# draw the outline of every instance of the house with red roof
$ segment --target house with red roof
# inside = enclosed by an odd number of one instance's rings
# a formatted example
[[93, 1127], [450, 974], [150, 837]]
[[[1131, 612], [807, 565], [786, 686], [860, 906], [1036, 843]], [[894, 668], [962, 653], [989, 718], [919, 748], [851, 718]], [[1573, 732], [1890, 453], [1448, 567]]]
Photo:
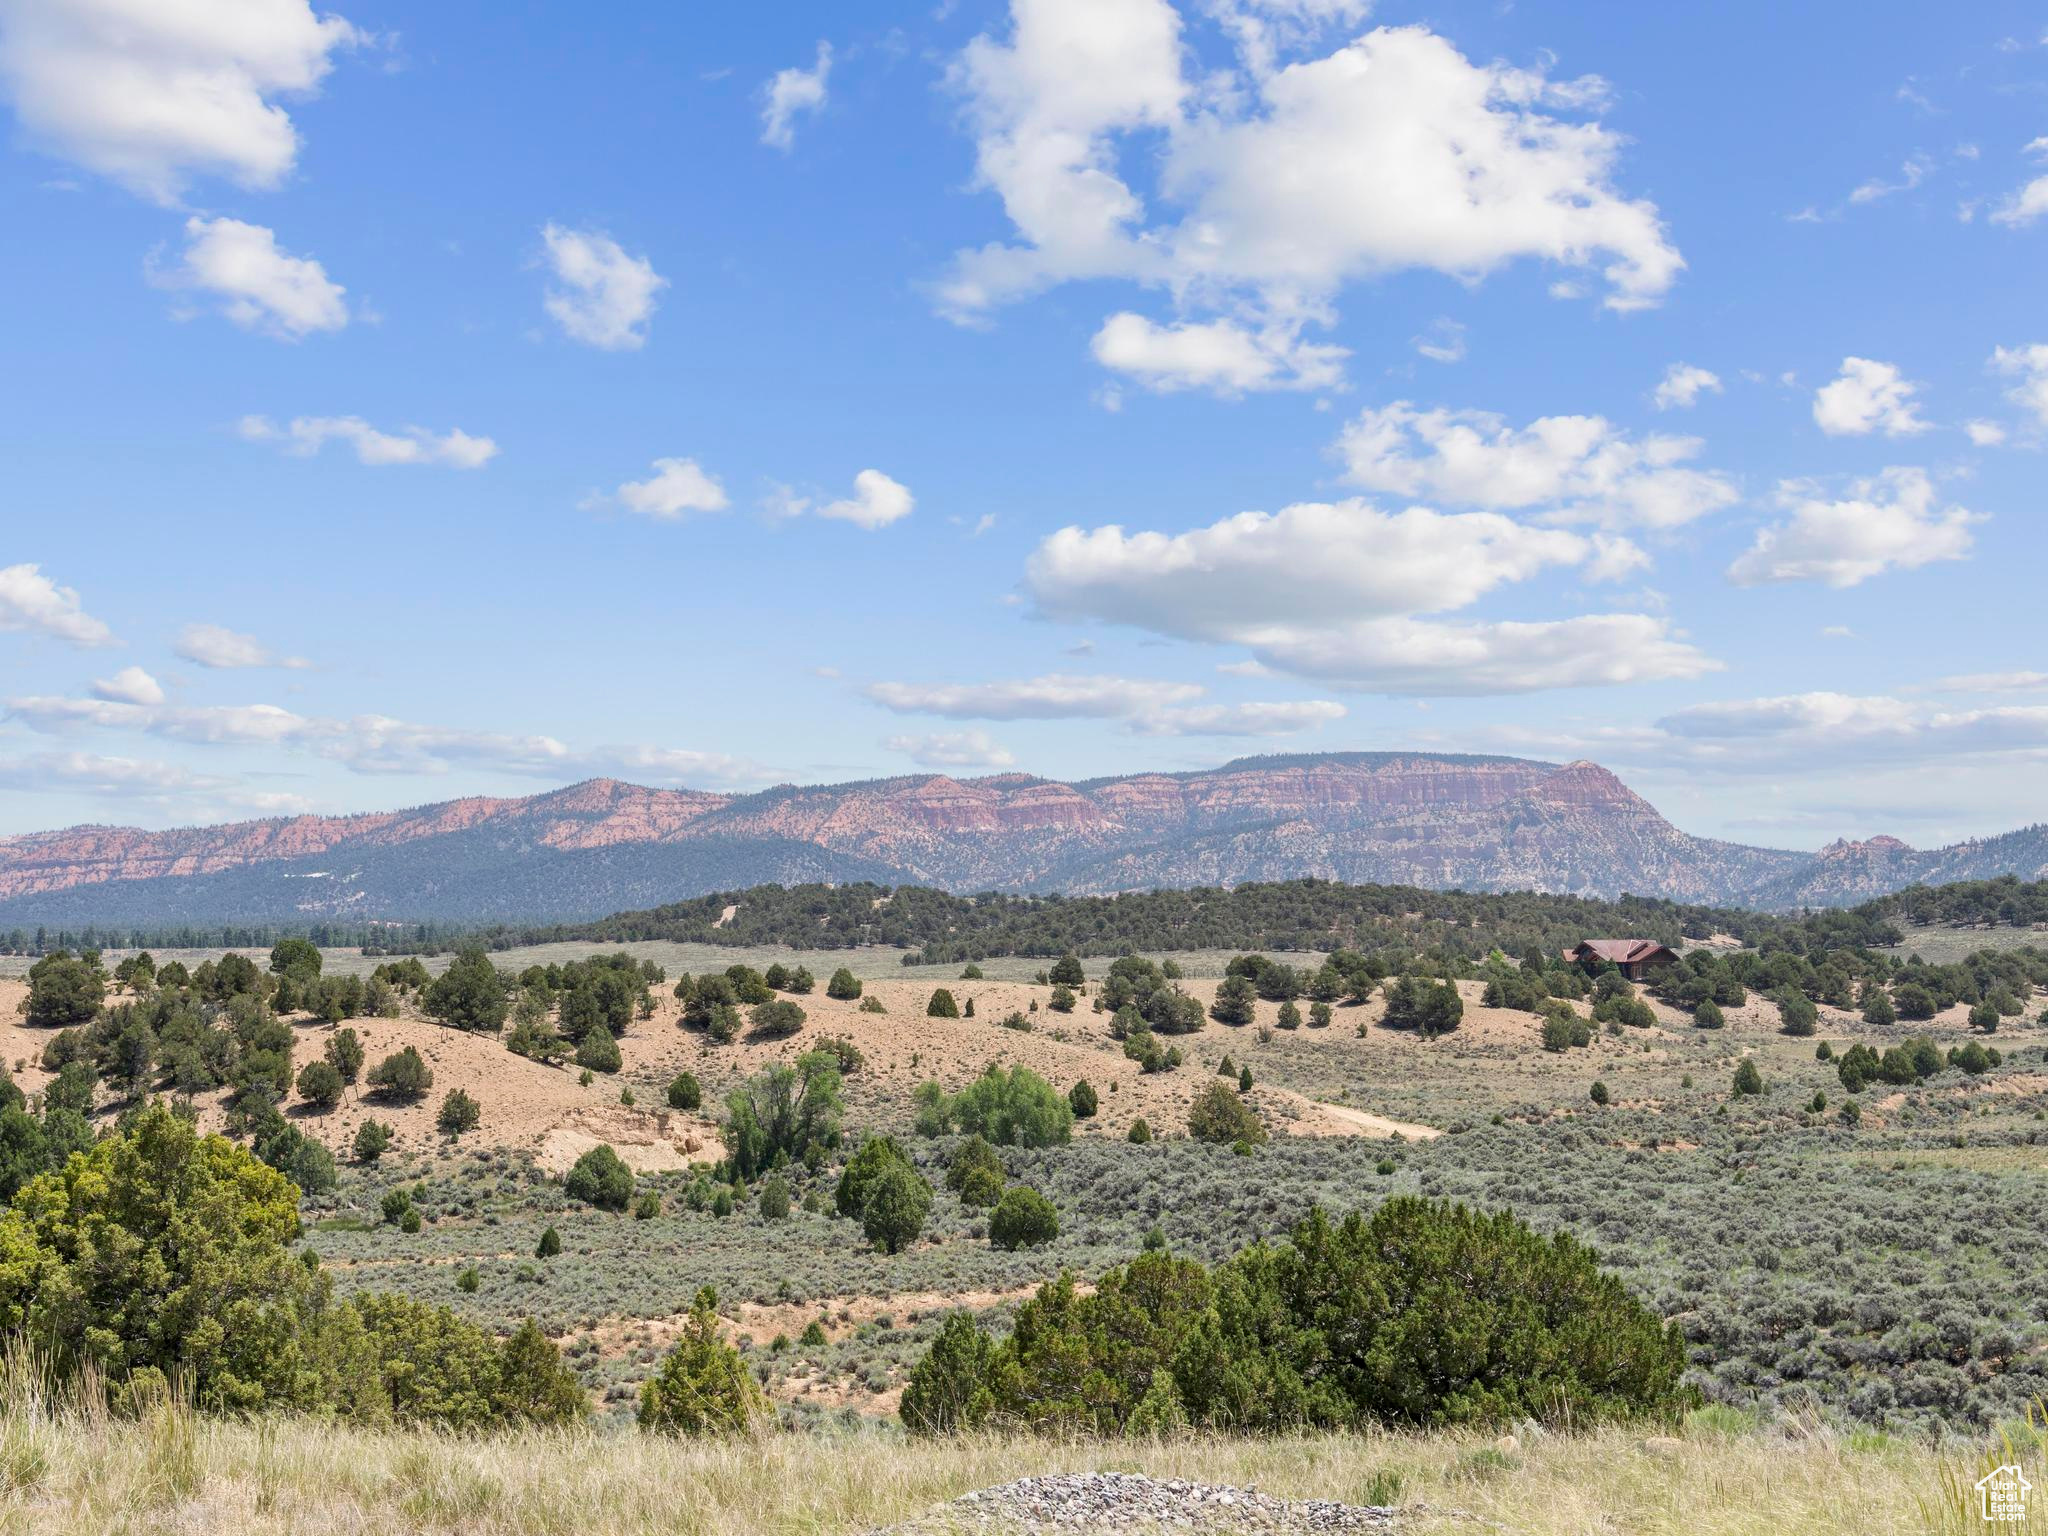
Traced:
[[1648, 973], [1678, 962], [1678, 954], [1666, 945], [1648, 939], [1589, 939], [1564, 952], [1567, 959], [1590, 970], [1597, 970], [1610, 962], [1630, 981], [1641, 981]]

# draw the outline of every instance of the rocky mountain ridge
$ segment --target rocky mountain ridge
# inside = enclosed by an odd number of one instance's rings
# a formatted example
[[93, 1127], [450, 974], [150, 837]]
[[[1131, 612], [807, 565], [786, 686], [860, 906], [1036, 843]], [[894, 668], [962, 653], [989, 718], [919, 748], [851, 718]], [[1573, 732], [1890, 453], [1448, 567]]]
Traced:
[[285, 922], [331, 919], [566, 921], [756, 883], [866, 879], [968, 890], [1058, 891], [1074, 894], [1305, 877], [1479, 890], [1527, 889], [1604, 896], [1626, 893], [1741, 905], [1846, 904], [1919, 880], [1977, 878], [2011, 871], [2033, 879], [2048, 869], [2048, 827], [1924, 853], [1888, 837], [1803, 854], [1689, 836], [1599, 764], [1420, 753], [1346, 753], [1248, 758], [1201, 772], [1133, 775], [1066, 783], [1015, 773], [968, 779], [931, 774], [729, 795], [597, 779], [522, 798], [472, 797], [398, 811], [335, 817], [304, 816], [162, 831], [90, 826], [0, 838], [0, 925]]

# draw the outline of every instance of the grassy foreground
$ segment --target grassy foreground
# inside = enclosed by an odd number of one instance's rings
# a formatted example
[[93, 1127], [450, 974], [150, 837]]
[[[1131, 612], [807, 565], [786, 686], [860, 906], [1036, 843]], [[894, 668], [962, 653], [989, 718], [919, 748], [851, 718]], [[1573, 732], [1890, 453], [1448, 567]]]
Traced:
[[[686, 1443], [624, 1433], [456, 1438], [417, 1432], [373, 1433], [286, 1419], [224, 1421], [163, 1407], [134, 1422], [9, 1392], [0, 1421], [0, 1533], [95, 1536], [105, 1532], [336, 1533], [462, 1532], [466, 1536], [640, 1536], [646, 1533], [850, 1533], [908, 1518], [968, 1490], [1034, 1473], [1111, 1469], [1261, 1488], [1276, 1495], [1411, 1505], [1404, 1528], [1418, 1533], [1499, 1532], [1544, 1536], [1602, 1532], [1671, 1536], [1984, 1531], [1968, 1488], [1990, 1464], [1981, 1445], [1938, 1448], [1900, 1439], [1717, 1433], [1697, 1420], [1681, 1439], [1645, 1450], [1642, 1433], [1616, 1430], [1542, 1439], [1504, 1452], [1487, 1436], [1377, 1434], [1249, 1440], [1203, 1437], [1161, 1442], [1069, 1443], [995, 1436], [926, 1443], [874, 1432], [827, 1436], [774, 1433], [741, 1443]], [[2011, 1447], [2036, 1483], [2048, 1483], [2039, 1434]], [[2032, 1523], [2000, 1532], [2048, 1530], [2038, 1508]]]

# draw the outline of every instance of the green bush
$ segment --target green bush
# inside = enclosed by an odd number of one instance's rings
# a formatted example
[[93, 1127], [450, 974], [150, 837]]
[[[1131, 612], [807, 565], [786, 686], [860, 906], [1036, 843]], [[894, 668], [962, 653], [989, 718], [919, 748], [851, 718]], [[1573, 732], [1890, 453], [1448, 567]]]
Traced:
[[593, 1023], [577, 1046], [574, 1059], [577, 1066], [586, 1070], [610, 1074], [618, 1072], [623, 1064], [621, 1052], [612, 1033], [603, 1023]]
[[481, 1112], [477, 1101], [460, 1088], [449, 1091], [437, 1112], [436, 1126], [443, 1133], [455, 1138], [480, 1126]]
[[308, 1105], [323, 1112], [333, 1109], [341, 1099], [344, 1085], [340, 1073], [332, 1063], [323, 1059], [309, 1063], [300, 1069], [296, 1082], [297, 1093]]
[[861, 1214], [863, 1232], [879, 1251], [890, 1254], [901, 1253], [921, 1232], [933, 1199], [930, 1185], [906, 1162], [892, 1162], [882, 1169], [869, 1190]]
[[769, 1415], [766, 1399], [738, 1352], [719, 1338], [715, 1292], [708, 1286], [699, 1290], [677, 1341], [654, 1374], [643, 1384], [637, 1419], [642, 1430], [682, 1436], [722, 1437], [749, 1434]]
[[1611, 1101], [1610, 1091], [1604, 1081], [1596, 1080], [1589, 1090], [1589, 1099], [1595, 1106], [1607, 1106]]
[[1720, 1006], [1710, 997], [1701, 1001], [1695, 1008], [1693, 1015], [1695, 1026], [1702, 1029], [1719, 1029], [1725, 1027], [1725, 1017]]
[[954, 1152], [947, 1166], [946, 1185], [967, 1204], [973, 1206], [991, 1206], [1001, 1195], [1007, 1176], [999, 1156], [987, 1140], [977, 1134], [967, 1138]]
[[1463, 1004], [1454, 984], [1448, 981], [1438, 982], [1426, 977], [1403, 974], [1388, 993], [1384, 1024], [1390, 1028], [1413, 1029], [1426, 1040], [1454, 1030], [1462, 1019]]
[[1027, 1067], [1013, 1066], [1007, 1073], [992, 1063], [982, 1077], [947, 1102], [947, 1118], [963, 1132], [980, 1135], [995, 1145], [1015, 1145], [1032, 1149], [1069, 1143], [1075, 1111], [1067, 1098]]
[[386, 1057], [367, 1074], [366, 1082], [370, 1089], [378, 1095], [402, 1101], [417, 1101], [425, 1097], [433, 1085], [433, 1073], [415, 1047], [408, 1045]]
[[1188, 1125], [1191, 1136], [1201, 1141], [1224, 1145], [1240, 1142], [1256, 1145], [1265, 1142], [1267, 1135], [1263, 1122], [1251, 1105], [1227, 1084], [1214, 1081], [1198, 1093], [1189, 1111]]
[[562, 1245], [558, 1230], [551, 1224], [544, 1231], [536, 1247], [536, 1257], [544, 1259], [556, 1257], [562, 1252]]
[[837, 1000], [852, 1000], [861, 997], [864, 984], [845, 967], [837, 968], [827, 982], [826, 997]]
[[787, 1219], [791, 1211], [791, 1195], [787, 1181], [780, 1172], [769, 1174], [762, 1182], [757, 1201], [759, 1212], [765, 1220], [775, 1221]]
[[600, 1144], [580, 1156], [565, 1179], [564, 1189], [568, 1198], [603, 1209], [624, 1211], [633, 1195], [633, 1174], [609, 1145]]
[[955, 1019], [960, 1018], [960, 1012], [953, 994], [947, 989], [939, 988], [932, 993], [925, 1011], [928, 1017]]
[[834, 1192], [835, 1207], [841, 1216], [854, 1217], [861, 1215], [877, 1182], [884, 1171], [891, 1166], [911, 1167], [910, 1161], [902, 1147], [893, 1137], [871, 1133], [865, 1137], [842, 1171]]
[[1140, 1116], [1133, 1121], [1127, 1133], [1127, 1141], [1134, 1144], [1147, 1144], [1153, 1139], [1150, 1127], [1144, 1117]]
[[428, 984], [422, 995], [422, 1006], [429, 1016], [457, 1028], [496, 1034], [504, 1025], [509, 1008], [509, 989], [505, 978], [499, 974], [481, 948], [462, 951], [442, 975]]
[[1004, 1192], [991, 1213], [988, 1230], [992, 1245], [1005, 1251], [1045, 1245], [1057, 1238], [1059, 1230], [1057, 1211], [1050, 1201], [1036, 1191], [1023, 1186], [1015, 1186]]
[[806, 1157], [835, 1149], [840, 1141], [841, 1079], [835, 1059], [824, 1052], [800, 1055], [794, 1065], [773, 1064], [734, 1090], [726, 1098], [725, 1142], [734, 1171], [741, 1179], [754, 1179], [778, 1162], [803, 1162]]
[[360, 1163], [376, 1163], [393, 1140], [393, 1132], [389, 1126], [378, 1121], [366, 1119], [359, 1127], [354, 1139], [352, 1151], [354, 1159]]
[[683, 1071], [670, 1081], [665, 1095], [670, 1108], [681, 1111], [696, 1111], [702, 1106], [702, 1090], [697, 1078], [688, 1071]]
[[1733, 1078], [1732, 1091], [1735, 1097], [1761, 1095], [1764, 1090], [1763, 1080], [1754, 1060], [1745, 1058], [1737, 1068]]
[[802, 1028], [807, 1018], [806, 1011], [799, 1005], [785, 999], [778, 999], [754, 1006], [750, 1015], [751, 1034], [758, 1039], [781, 1039], [797, 1034]]
[[1077, 1081], [1069, 1091], [1068, 1100], [1075, 1119], [1091, 1118], [1098, 1112], [1099, 1104], [1097, 1092], [1088, 1080], [1082, 1079]]
[[949, 1319], [912, 1374], [900, 1411], [907, 1428], [927, 1435], [1011, 1424], [1057, 1434], [1124, 1434], [1157, 1418], [1138, 1409], [1168, 1379], [1188, 1423], [1243, 1432], [1503, 1423], [1523, 1417], [1579, 1425], [1680, 1412], [1697, 1398], [1680, 1380], [1687, 1364], [1683, 1338], [1635, 1299], [1570, 1236], [1542, 1239], [1510, 1215], [1481, 1215], [1458, 1205], [1395, 1196], [1373, 1213], [1336, 1224], [1314, 1210], [1282, 1244], [1256, 1245], [1215, 1268], [1153, 1251], [1104, 1276], [1093, 1295], [1082, 1296], [1069, 1276], [1047, 1284], [1019, 1310], [1010, 1335], [993, 1342], [970, 1316]]

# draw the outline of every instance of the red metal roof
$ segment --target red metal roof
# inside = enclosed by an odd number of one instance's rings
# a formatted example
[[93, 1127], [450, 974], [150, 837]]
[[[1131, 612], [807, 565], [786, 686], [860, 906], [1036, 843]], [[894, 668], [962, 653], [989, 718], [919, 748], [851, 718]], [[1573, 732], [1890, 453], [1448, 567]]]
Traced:
[[1645, 939], [1589, 939], [1581, 942], [1577, 950], [1591, 952], [1595, 957], [1621, 965], [1643, 960], [1668, 947], [1660, 943]]

